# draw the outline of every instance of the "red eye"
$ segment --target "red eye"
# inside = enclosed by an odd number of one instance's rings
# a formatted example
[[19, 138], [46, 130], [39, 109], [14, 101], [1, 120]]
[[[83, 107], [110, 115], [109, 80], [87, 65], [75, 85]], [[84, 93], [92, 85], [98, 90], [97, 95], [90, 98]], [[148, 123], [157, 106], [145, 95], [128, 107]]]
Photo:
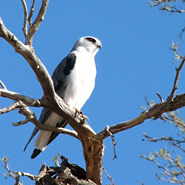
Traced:
[[86, 38], [89, 42], [96, 43], [96, 40], [93, 38], [90, 37]]

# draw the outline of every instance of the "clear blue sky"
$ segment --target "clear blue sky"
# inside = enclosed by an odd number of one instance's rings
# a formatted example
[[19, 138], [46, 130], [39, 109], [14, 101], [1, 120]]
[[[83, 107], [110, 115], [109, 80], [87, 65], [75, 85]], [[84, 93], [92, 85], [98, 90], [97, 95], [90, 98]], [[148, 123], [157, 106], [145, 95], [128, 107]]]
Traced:
[[[172, 15], [168, 13], [161, 12], [156, 8], [150, 8], [147, 0], [143, 1], [134, 0], [132, 1], [125, 1], [119, 0], [115, 1], [99, 0], [90, 1], [82, 0], [78, 1], [74, 0], [56, 0], [50, 2], [45, 19], [34, 39], [34, 47], [38, 56], [51, 74], [61, 59], [67, 55], [75, 41], [81, 36], [90, 35], [96, 36], [102, 41], [103, 47], [96, 57], [97, 71], [96, 87], [91, 97], [82, 110], [89, 118], [89, 123], [96, 132], [103, 130], [106, 125], [111, 125], [134, 118], [142, 112], [141, 106], [145, 105], [144, 94], [150, 99], [160, 102], [155, 93], [159, 92], [164, 99], [169, 95], [175, 74], [175, 66], [172, 51], [169, 50], [172, 40], [179, 42], [181, 52], [183, 49], [184, 41], [179, 40], [179, 34], [184, 25], [184, 19], [183, 15], [177, 14]], [[112, 178], [116, 185], [137, 185], [138, 181], [142, 182], [146, 185], [163, 185], [164, 183], [156, 180], [154, 173], [157, 169], [154, 165], [144, 160], [139, 158], [139, 154], [147, 154], [162, 147], [160, 144], [152, 144], [142, 141], [143, 133], [153, 136], [159, 137], [164, 135], [168, 136], [174, 132], [173, 126], [159, 120], [155, 121], [148, 120], [143, 124], [115, 135], [116, 143], [117, 141], [116, 150], [118, 158], [113, 161], [113, 148], [110, 137], [105, 140], [105, 145], [104, 166]], [[33, 149], [33, 141], [24, 154], [23, 149], [34, 127], [32, 123], [19, 127], [14, 127], [10, 124], [25, 119], [15, 111], [8, 114], [0, 115], [0, 158], [7, 155], [10, 159], [9, 164], [11, 169], [21, 171], [37, 174], [42, 164], [53, 165], [52, 158], [58, 153], [69, 158], [69, 161], [85, 167], [80, 143], [75, 139], [65, 135], [61, 135], [40, 155], [34, 160], [29, 159]], [[4, 82], [8, 89], [35, 98], [42, 98], [42, 91], [39, 84], [36, 79], [34, 74], [24, 59], [8, 44], [4, 40], [0, 39], [0, 79]], [[0, 14], [5, 24], [17, 37], [23, 41], [22, 25], [23, 21], [23, 12], [21, 1], [4, 0], [0, 2]], [[0, 171], [0, 184], [13, 184], [13, 180], [4, 178], [2, 174], [5, 170], [1, 162]], [[180, 81], [178, 93], [184, 92], [185, 75], [183, 70]], [[6, 99], [0, 98], [0, 109], [12, 103]], [[110, 183], [104, 173], [103, 178], [103, 184]], [[24, 177], [25, 184], [33, 184], [33, 182]], [[41, 109], [33, 108], [38, 117]]]

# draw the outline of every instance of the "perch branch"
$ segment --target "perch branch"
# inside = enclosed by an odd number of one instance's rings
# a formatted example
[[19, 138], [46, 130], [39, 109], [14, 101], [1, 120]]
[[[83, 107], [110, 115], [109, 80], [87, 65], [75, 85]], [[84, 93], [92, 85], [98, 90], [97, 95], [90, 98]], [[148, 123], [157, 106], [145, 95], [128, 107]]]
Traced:
[[[0, 36], [6, 40], [7, 42], [11, 44], [16, 51], [17, 52], [24, 57], [31, 67], [35, 73], [37, 77], [37, 78], [41, 85], [44, 92], [44, 98], [42, 99], [42, 103], [44, 103], [44, 106], [50, 109], [54, 112], [60, 115], [69, 122], [69, 123], [76, 131], [81, 133], [83, 138], [84, 137], [86, 138], [95, 135], [95, 133], [93, 130], [83, 118], [81, 115], [76, 115], [76, 111], [75, 109], [70, 107], [64, 103], [62, 99], [55, 93], [53, 85], [53, 82], [47, 70], [35, 53], [32, 48], [24, 44], [16, 38], [14, 34], [9, 31], [4, 25], [2, 20], [0, 17]], [[7, 92], [1, 90], [1, 96], [2, 96]], [[43, 0], [43, 3], [49, 2]], [[41, 12], [45, 10], [40, 10]]]
[[[98, 150], [94, 147], [94, 150], [90, 150], [92, 142], [90, 140], [95, 134], [94, 130], [91, 128], [81, 115], [76, 115], [76, 109], [72, 108], [65, 104], [61, 98], [55, 93], [52, 80], [48, 72], [45, 67], [35, 53], [33, 49], [29, 45], [25, 45], [15, 37], [15, 35], [8, 30], [4, 25], [2, 19], [0, 19], [0, 36], [13, 46], [16, 52], [23, 56], [29, 64], [36, 75], [38, 80], [40, 83], [44, 92], [43, 103], [44, 101], [44, 107], [48, 108], [62, 117], [67, 120], [71, 127], [77, 132], [82, 143], [84, 156], [86, 162], [86, 166], [87, 178], [92, 180], [101, 184], [102, 178], [99, 174], [100, 170], [102, 174], [101, 166], [103, 153], [101, 155], [100, 164], [96, 162], [96, 155], [92, 152], [96, 151], [103, 151], [103, 141], [98, 141], [99, 144], [98, 147], [101, 150]], [[97, 146], [97, 141], [94, 141], [94, 146]], [[92, 161], [92, 158], [94, 155], [95, 157]], [[46, 1], [43, 0], [43, 2], [48, 2]], [[99, 170], [96, 169], [99, 168]]]
[[35, 125], [38, 129], [43, 130], [50, 131], [58, 133], [60, 133], [72, 136], [76, 138], [77, 139], [79, 139], [79, 137], [76, 131], [71, 130], [69, 129], [57, 127], [54, 127], [46, 125], [41, 124], [37, 119], [32, 119], [34, 120], [31, 120]]
[[31, 120], [35, 125], [35, 126], [41, 130], [45, 130], [55, 132], [64, 134], [72, 136], [76, 138], [77, 139], [79, 139], [79, 137], [76, 131], [74, 131], [69, 129], [57, 127], [54, 127], [46, 125], [41, 124], [36, 118], [32, 120]]
[[[42, 0], [42, 4], [38, 15], [33, 23], [33, 25], [29, 28], [26, 43], [26, 45], [21, 42], [16, 36], [7, 29], [3, 23], [2, 19], [0, 17], [0, 36], [10, 44], [14, 48], [16, 52], [23, 56], [30, 66], [34, 72], [41, 86], [44, 93], [42, 100], [42, 105], [56, 113], [62, 117], [67, 120], [70, 125], [78, 134], [82, 144], [83, 148], [84, 157], [86, 162], [86, 174], [88, 179], [90, 179], [99, 184], [101, 184], [102, 180], [102, 160], [104, 147], [103, 145], [103, 141], [97, 141], [95, 140], [91, 141], [91, 139], [95, 134], [94, 130], [91, 128], [81, 115], [76, 115], [76, 110], [66, 105], [60, 97], [55, 93], [52, 80], [48, 72], [45, 67], [37, 56], [32, 47], [32, 43], [34, 34], [35, 34], [44, 18], [49, 0]], [[97, 158], [100, 158], [100, 163], [97, 163]], [[32, 121], [35, 120], [33, 115]], [[0, 93], [5, 93], [4, 91]]]
[[71, 130], [65, 128], [55, 127], [50, 126], [41, 124], [36, 118], [35, 114], [30, 110], [28, 106], [21, 101], [17, 102], [18, 105], [16, 106], [20, 109], [19, 113], [24, 115], [26, 118], [26, 119], [22, 121], [17, 123], [13, 123], [13, 126], [19, 126], [25, 124], [30, 121], [30, 122], [34, 123], [34, 124], [37, 128], [41, 130], [45, 130], [54, 132], [66, 134], [74, 137], [78, 139], [79, 139], [79, 137], [77, 133], [75, 131]]

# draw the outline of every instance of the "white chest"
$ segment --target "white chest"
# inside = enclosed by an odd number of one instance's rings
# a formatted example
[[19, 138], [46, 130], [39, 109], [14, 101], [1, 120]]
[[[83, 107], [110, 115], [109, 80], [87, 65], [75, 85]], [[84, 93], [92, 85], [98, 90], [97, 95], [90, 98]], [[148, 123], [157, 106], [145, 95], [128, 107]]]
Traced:
[[76, 60], [74, 68], [71, 72], [69, 76], [67, 89], [66, 90], [64, 99], [66, 103], [67, 103], [70, 105], [79, 109], [83, 108], [82, 107], [89, 98], [94, 88], [95, 82], [96, 72], [96, 68], [94, 58], [88, 54], [77, 54]]

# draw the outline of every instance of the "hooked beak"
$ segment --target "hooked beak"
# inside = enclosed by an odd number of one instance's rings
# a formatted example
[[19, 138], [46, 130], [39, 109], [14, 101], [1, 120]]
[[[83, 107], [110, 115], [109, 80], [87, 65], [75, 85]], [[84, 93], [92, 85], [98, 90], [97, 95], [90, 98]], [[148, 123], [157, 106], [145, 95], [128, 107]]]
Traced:
[[102, 44], [101, 43], [97, 43], [99, 44], [96, 44], [97, 48], [101, 49], [102, 48]]

